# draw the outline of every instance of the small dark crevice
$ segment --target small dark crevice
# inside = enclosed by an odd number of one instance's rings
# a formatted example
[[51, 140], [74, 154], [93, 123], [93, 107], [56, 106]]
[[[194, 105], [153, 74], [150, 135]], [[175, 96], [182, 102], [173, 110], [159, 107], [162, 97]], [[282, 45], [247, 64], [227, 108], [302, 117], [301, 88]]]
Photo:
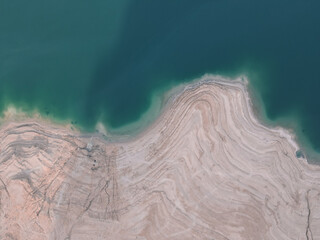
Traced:
[[10, 198], [10, 195], [6, 185], [2, 179], [0, 177], [0, 181], [1, 181], [6, 192], [9, 198]]
[[312, 232], [310, 228], [310, 217], [311, 213], [309, 201], [309, 191], [311, 190], [308, 190], [306, 197], [308, 212], [307, 220], [306, 235], [306, 239], [309, 240], [313, 240], [313, 237]]

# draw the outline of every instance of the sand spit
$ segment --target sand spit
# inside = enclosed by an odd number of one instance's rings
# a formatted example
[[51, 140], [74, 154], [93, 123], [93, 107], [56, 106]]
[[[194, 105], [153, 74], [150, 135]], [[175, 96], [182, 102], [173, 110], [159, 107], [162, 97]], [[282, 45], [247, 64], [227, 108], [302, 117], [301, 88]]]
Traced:
[[30, 120], [7, 123], [0, 128], [0, 239], [58, 239], [92, 240], [109, 239], [216, 239], [276, 239], [320, 239], [320, 166], [307, 164], [306, 159], [296, 157], [297, 145], [290, 134], [284, 129], [270, 129], [263, 126], [253, 116], [245, 84], [240, 81], [229, 82], [207, 76], [200, 84], [189, 85], [170, 105], [155, 124], [134, 140], [121, 143], [109, 143], [98, 137], [84, 137], [68, 129]]

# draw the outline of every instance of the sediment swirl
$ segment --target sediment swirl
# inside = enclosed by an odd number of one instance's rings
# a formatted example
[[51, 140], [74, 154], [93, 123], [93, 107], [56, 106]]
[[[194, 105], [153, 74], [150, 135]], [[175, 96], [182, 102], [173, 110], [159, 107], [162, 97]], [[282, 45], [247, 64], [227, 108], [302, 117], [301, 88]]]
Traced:
[[111, 142], [97, 136], [88, 136], [62, 127], [32, 119], [4, 123], [0, 130], [0, 239], [180, 239], [320, 239], [320, 167], [308, 164], [306, 159], [295, 155], [299, 148], [291, 134], [283, 128], [268, 128], [259, 123], [253, 113], [245, 83], [239, 80], [225, 81], [217, 77], [207, 76], [199, 82], [189, 85], [173, 100], [155, 123], [136, 138], [126, 142]]

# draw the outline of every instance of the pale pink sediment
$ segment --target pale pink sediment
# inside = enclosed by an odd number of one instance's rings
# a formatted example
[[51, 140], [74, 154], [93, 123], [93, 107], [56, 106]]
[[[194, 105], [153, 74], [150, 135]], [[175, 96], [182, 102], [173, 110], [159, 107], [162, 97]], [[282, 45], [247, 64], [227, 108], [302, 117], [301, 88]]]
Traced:
[[4, 124], [0, 130], [0, 239], [190, 239], [320, 239], [320, 167], [308, 164], [306, 160], [295, 157], [298, 147], [290, 133], [281, 128], [271, 129], [260, 124], [253, 115], [245, 85], [239, 81], [230, 82], [213, 79], [190, 85], [172, 102], [154, 125], [132, 141], [119, 143], [110, 143], [98, 137], [84, 137], [73, 131], [34, 120], [21, 121]]

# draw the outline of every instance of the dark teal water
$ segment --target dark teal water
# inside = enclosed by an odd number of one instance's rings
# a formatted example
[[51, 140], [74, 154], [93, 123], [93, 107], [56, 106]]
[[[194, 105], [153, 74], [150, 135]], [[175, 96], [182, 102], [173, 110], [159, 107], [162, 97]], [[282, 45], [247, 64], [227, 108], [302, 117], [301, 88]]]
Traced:
[[47, 1], [39, 0], [21, 1], [1, 0], [0, 8], [0, 109], [5, 108], [10, 102], [26, 110], [37, 109], [49, 117], [72, 120], [85, 129], [91, 130], [99, 119], [112, 128], [120, 127], [136, 120], [148, 109], [153, 92], [173, 84], [188, 81], [205, 73], [215, 73], [233, 76], [240, 74], [247, 74], [253, 87], [261, 97], [267, 118], [287, 126], [292, 127], [309, 141], [314, 150], [320, 151], [320, 79], [319, 75], [320, 63], [320, 1], [316, 0], [303, 1], [299, 0], [168, 0], [155, 1], [145, 0], [91, 0]]

